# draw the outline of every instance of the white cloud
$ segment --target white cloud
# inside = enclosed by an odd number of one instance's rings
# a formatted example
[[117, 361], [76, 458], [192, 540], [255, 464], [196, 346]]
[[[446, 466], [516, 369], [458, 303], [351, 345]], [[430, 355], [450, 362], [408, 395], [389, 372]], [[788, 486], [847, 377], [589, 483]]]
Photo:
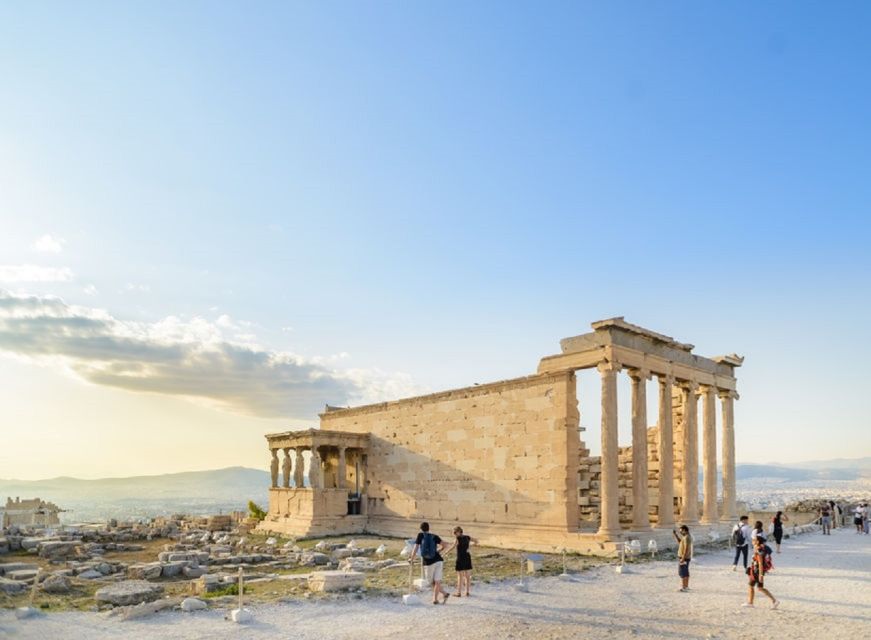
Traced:
[[131, 292], [141, 292], [146, 293], [151, 291], [150, 285], [144, 284], [133, 283], [127, 282], [124, 287], [124, 291]]
[[23, 265], [0, 265], [0, 283], [6, 284], [26, 282], [66, 282], [73, 279], [73, 273], [69, 268], [65, 267], [57, 268], [25, 264]]
[[55, 237], [47, 234], [37, 239], [33, 244], [32, 247], [35, 251], [46, 253], [61, 253], [66, 242], [64, 239]]
[[98, 295], [98, 291], [96, 287], [92, 284], [89, 284], [83, 288], [83, 292], [87, 295], [90, 296], [94, 296]]
[[[122, 321], [100, 309], [70, 305], [58, 297], [15, 294], [0, 288], [0, 351], [50, 366], [62, 366], [91, 383], [133, 391], [183, 396], [233, 412], [263, 417], [310, 419], [327, 404], [337, 405], [393, 399], [418, 390], [407, 376], [367, 370], [340, 371], [328, 365], [334, 358], [318, 361], [286, 352], [270, 350], [251, 343], [254, 335], [238, 335], [232, 340], [225, 337], [223, 326], [198, 317], [187, 320], [172, 315], [156, 323]], [[237, 326], [229, 317], [224, 322], [234, 334]]]

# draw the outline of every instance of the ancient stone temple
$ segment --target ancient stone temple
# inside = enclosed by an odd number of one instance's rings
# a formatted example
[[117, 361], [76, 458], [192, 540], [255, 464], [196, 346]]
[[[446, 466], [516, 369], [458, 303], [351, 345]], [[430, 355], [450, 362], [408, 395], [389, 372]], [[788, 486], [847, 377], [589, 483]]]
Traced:
[[[415, 532], [419, 521], [428, 520], [435, 530], [447, 533], [458, 523], [487, 545], [542, 550], [565, 548], [587, 553], [604, 553], [626, 537], [657, 538], [661, 545], [671, 540], [670, 531], [677, 522], [707, 529], [725, 528], [736, 517], [734, 403], [737, 397], [735, 371], [744, 359], [734, 355], [706, 358], [692, 353], [693, 346], [615, 318], [592, 323], [593, 332], [561, 340], [561, 353], [542, 358], [534, 375], [379, 404], [343, 409], [328, 407], [320, 417], [322, 428], [266, 435], [271, 455], [272, 484], [268, 516], [259, 528], [298, 536], [367, 532], [405, 537]], [[591, 456], [581, 436], [576, 371], [597, 368], [601, 383], [601, 456]], [[627, 374], [631, 384], [631, 443], [619, 446], [617, 378]], [[657, 389], [658, 409], [652, 428], [647, 413], [648, 382]], [[722, 467], [722, 495], [718, 495], [717, 465]], [[718, 414], [721, 456], [717, 446]], [[699, 495], [699, 462], [703, 489]]]
[[0, 509], [0, 524], [3, 528], [12, 526], [45, 527], [60, 525], [59, 514], [62, 510], [53, 503], [38, 498], [21, 500], [19, 496], [14, 500], [8, 496], [4, 509]]

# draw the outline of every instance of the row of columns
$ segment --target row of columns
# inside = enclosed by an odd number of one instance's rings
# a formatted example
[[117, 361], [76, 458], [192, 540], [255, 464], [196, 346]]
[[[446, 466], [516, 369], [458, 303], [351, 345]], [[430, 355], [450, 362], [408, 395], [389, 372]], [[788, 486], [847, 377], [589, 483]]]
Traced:
[[[698, 394], [703, 398], [703, 420], [704, 512], [701, 522], [707, 524], [719, 523], [717, 500], [716, 402], [716, 395], [720, 397], [722, 410], [723, 518], [731, 520], [736, 517], [734, 414], [732, 405], [737, 393], [686, 380], [679, 381], [684, 409], [681, 447], [683, 455], [681, 519], [684, 524], [697, 524], [699, 520], [698, 487]], [[622, 368], [618, 363], [600, 362], [602, 417], [601, 427], [600, 534], [611, 536], [619, 534], [621, 529], [619, 520], [617, 374]], [[632, 480], [633, 500], [632, 529], [638, 531], [651, 530], [649, 517], [647, 417], [646, 382], [652, 378], [649, 371], [629, 368], [632, 408]], [[676, 378], [665, 374], [656, 374], [659, 382], [659, 437], [658, 450], [659, 464], [658, 527], [669, 528], [674, 527], [674, 469], [672, 392]]]
[[[308, 475], [308, 487], [313, 488], [324, 488], [322, 460], [318, 447], [270, 448], [272, 458], [270, 463], [271, 479], [271, 486], [276, 489], [280, 486], [287, 488], [305, 488], [304, 460], [303, 453], [307, 450], [311, 452], [311, 457]], [[346, 447], [340, 445], [338, 449], [337, 488], [346, 488]], [[283, 460], [279, 462], [278, 453], [283, 450], [284, 454]], [[279, 485], [279, 467], [281, 471], [281, 485]], [[293, 449], [294, 455], [289, 452]]]

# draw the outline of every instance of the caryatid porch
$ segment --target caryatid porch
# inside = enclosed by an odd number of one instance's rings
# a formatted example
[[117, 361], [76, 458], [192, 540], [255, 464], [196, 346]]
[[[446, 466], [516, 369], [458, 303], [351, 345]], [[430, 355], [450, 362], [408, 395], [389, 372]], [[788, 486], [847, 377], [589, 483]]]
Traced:
[[361, 531], [364, 525], [367, 456], [369, 445], [369, 434], [364, 434], [311, 429], [266, 434], [270, 456], [271, 485], [269, 493], [268, 530], [279, 531], [296, 536], [353, 533]]
[[[642, 533], [658, 528], [669, 529], [678, 523], [716, 525], [721, 519], [729, 521], [736, 519], [735, 448], [733, 401], [737, 398], [735, 372], [744, 359], [735, 355], [706, 358], [692, 354], [693, 346], [615, 318], [592, 323], [593, 332], [561, 340], [561, 354], [542, 358], [538, 373], [597, 368], [601, 378], [601, 458], [595, 459], [582, 452], [578, 467], [579, 509], [582, 527], [595, 524], [598, 535], [617, 540], [625, 530]], [[632, 443], [621, 452], [618, 441], [617, 378], [622, 370], [628, 374], [631, 384]], [[655, 377], [658, 384], [658, 410], [655, 442], [648, 442], [647, 381]], [[716, 399], [721, 403], [722, 509], [717, 501]], [[698, 481], [699, 453], [698, 397], [702, 398], [703, 513], [699, 504]], [[597, 522], [584, 521], [584, 512], [591, 514], [597, 505]], [[621, 471], [621, 461], [631, 455], [631, 466]], [[649, 460], [655, 460], [659, 470], [649, 469]]]

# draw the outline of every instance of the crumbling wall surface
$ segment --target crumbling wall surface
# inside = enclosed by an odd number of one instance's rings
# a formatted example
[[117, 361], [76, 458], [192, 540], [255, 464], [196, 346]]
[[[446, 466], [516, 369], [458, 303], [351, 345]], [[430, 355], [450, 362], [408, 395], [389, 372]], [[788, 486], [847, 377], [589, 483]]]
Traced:
[[419, 521], [428, 520], [439, 533], [448, 534], [457, 523], [487, 544], [518, 547], [529, 541], [564, 540], [565, 532], [578, 530], [577, 467], [580, 446], [574, 372], [568, 371], [532, 376], [360, 408], [327, 412], [321, 416], [322, 429], [371, 433], [366, 479], [368, 530], [380, 534], [408, 536], [416, 532]]

